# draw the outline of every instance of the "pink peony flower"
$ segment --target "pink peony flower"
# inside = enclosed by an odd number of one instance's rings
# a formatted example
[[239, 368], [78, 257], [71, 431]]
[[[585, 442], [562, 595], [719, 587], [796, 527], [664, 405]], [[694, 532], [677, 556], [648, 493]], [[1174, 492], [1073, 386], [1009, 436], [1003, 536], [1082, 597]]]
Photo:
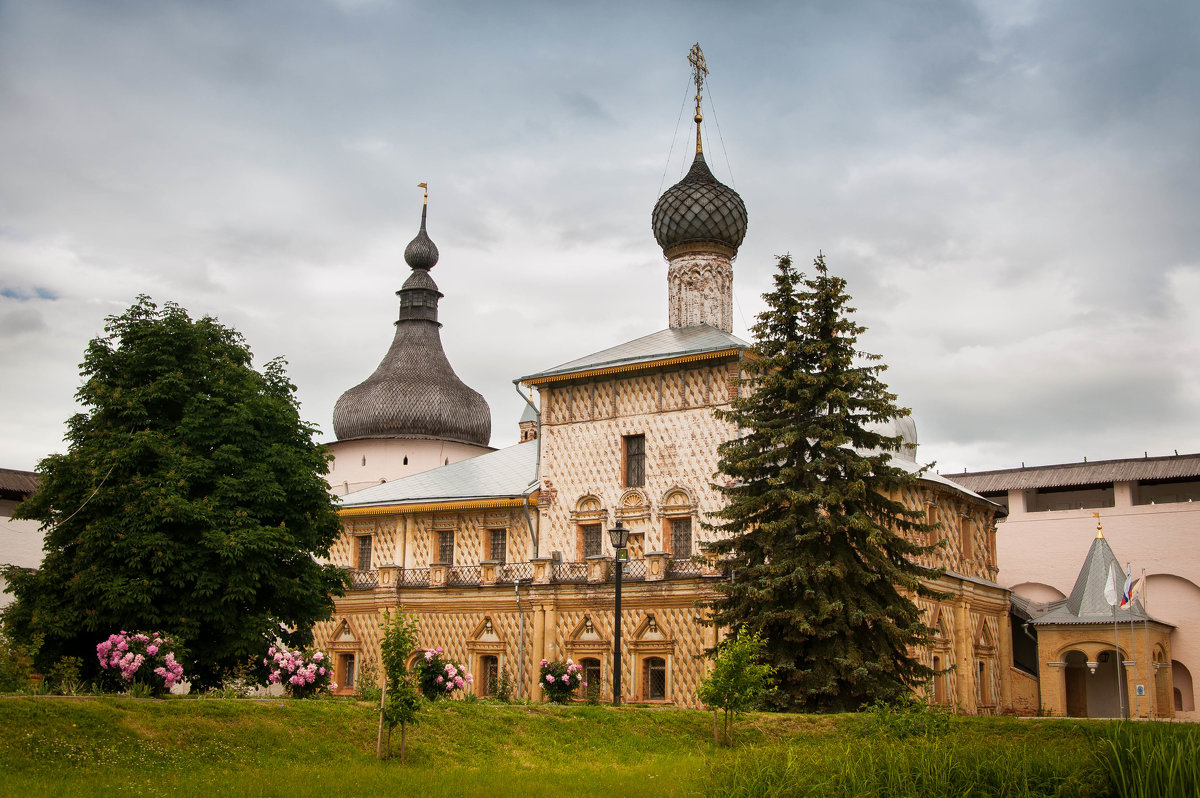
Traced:
[[551, 674], [547, 674], [545, 678], [548, 683], [552, 683], [555, 681], [555, 677]]
[[442, 684], [444, 680], [442, 676], [440, 674], [438, 677], [437, 675], [435, 682], [438, 684]]
[[326, 670], [324, 667], [320, 667], [322, 668], [319, 668], [319, 673], [322, 677], [326, 674]]
[[432, 661], [435, 653], [431, 650], [427, 650], [424, 655], [426, 661]]
[[158, 650], [158, 646], [153, 645], [149, 645], [146, 650], [148, 654], [152, 656], [157, 654]]

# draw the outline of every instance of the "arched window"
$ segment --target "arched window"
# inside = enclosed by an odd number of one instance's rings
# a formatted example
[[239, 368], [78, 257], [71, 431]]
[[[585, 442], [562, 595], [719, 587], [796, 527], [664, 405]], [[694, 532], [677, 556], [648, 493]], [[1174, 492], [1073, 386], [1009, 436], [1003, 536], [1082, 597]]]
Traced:
[[665, 659], [658, 657], [649, 657], [644, 662], [643, 672], [644, 682], [644, 692], [646, 700], [666, 700], [667, 690], [667, 673]]
[[933, 679], [933, 703], [938, 704], [942, 704], [946, 703], [946, 697], [945, 684], [946, 674], [941, 672], [944, 668], [943, 664], [939, 656], [933, 656], [932, 668], [935, 672]]

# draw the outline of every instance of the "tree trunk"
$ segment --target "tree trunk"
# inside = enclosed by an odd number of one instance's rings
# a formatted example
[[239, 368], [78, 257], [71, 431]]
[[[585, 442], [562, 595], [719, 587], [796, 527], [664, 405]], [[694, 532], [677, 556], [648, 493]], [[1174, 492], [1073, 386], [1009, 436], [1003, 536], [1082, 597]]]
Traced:
[[400, 758], [401, 764], [404, 764], [406, 759], [406, 723], [401, 723], [400, 754]]
[[[383, 710], [386, 696], [387, 684], [386, 677], [383, 681], [379, 710], [379, 724], [377, 738], [377, 759], [384, 759], [382, 746], [383, 740], [384, 718]], [[389, 755], [390, 753], [390, 728], [389, 730]]]

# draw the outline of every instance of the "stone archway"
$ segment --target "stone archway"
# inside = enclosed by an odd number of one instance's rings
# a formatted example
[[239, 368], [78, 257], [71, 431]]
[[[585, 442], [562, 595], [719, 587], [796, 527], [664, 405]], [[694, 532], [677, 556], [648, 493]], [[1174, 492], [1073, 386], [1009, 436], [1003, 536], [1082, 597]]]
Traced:
[[1083, 652], [1076, 650], [1071, 650], [1062, 660], [1067, 664], [1064, 671], [1065, 685], [1066, 713], [1068, 717], [1088, 717], [1088, 680], [1090, 675], [1087, 658]]
[[1104, 649], [1097, 656], [1095, 672], [1089, 681], [1088, 690], [1088, 717], [1097, 718], [1125, 718], [1129, 715], [1128, 696], [1128, 675], [1122, 654], [1112, 649]]

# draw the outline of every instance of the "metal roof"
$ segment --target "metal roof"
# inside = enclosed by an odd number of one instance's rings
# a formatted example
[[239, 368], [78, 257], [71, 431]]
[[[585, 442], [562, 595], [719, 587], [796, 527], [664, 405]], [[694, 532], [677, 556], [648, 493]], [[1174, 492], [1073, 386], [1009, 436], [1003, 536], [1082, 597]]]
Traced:
[[382, 505], [519, 497], [527, 494], [537, 479], [537, 451], [538, 441], [534, 440], [522, 443], [417, 474], [377, 485], [344, 495], [341, 499], [341, 509]]
[[40, 483], [40, 476], [34, 472], [0, 468], [0, 498], [19, 501], [33, 494], [37, 489]]
[[921, 473], [922, 467], [913, 460], [896, 456], [896, 453], [892, 453], [890, 464], [917, 476], [920, 480], [937, 484], [950, 489], [957, 493], [968, 496], [995, 509], [1001, 515], [1005, 514], [1003, 507], [988, 499], [932, 471], [927, 470]]
[[720, 329], [704, 324], [681, 328], [669, 328], [577, 359], [546, 370], [522, 377], [518, 382], [535, 384], [549, 377], [602, 369], [606, 369], [715, 352], [731, 349], [745, 350], [751, 347], [749, 343]]
[[672, 256], [672, 249], [688, 243], [699, 242], [715, 243], [735, 254], [747, 232], [748, 216], [744, 202], [736, 191], [718, 181], [709, 170], [702, 152], [697, 152], [691, 167], [683, 179], [669, 189], [658, 199], [652, 213], [652, 230], [658, 243], [668, 258]]
[[[1062, 624], [1109, 624], [1116, 620], [1126, 621], [1156, 620], [1146, 613], [1140, 601], [1134, 599], [1127, 608], [1114, 608], [1109, 602], [1106, 592], [1110, 584], [1119, 595], [1124, 583], [1125, 571], [1119, 564], [1106, 539], [1098, 535], [1093, 542], [1070, 595], [1065, 599], [1049, 603], [1044, 614], [1039, 615], [1030, 622], [1036, 626]], [[1026, 610], [1036, 611], [1031, 604]]]
[[943, 475], [959, 484], [980, 493], [999, 491], [1105, 484], [1115, 482], [1177, 478], [1200, 477], [1200, 453], [1150, 458], [1113, 460], [1028, 467]]

